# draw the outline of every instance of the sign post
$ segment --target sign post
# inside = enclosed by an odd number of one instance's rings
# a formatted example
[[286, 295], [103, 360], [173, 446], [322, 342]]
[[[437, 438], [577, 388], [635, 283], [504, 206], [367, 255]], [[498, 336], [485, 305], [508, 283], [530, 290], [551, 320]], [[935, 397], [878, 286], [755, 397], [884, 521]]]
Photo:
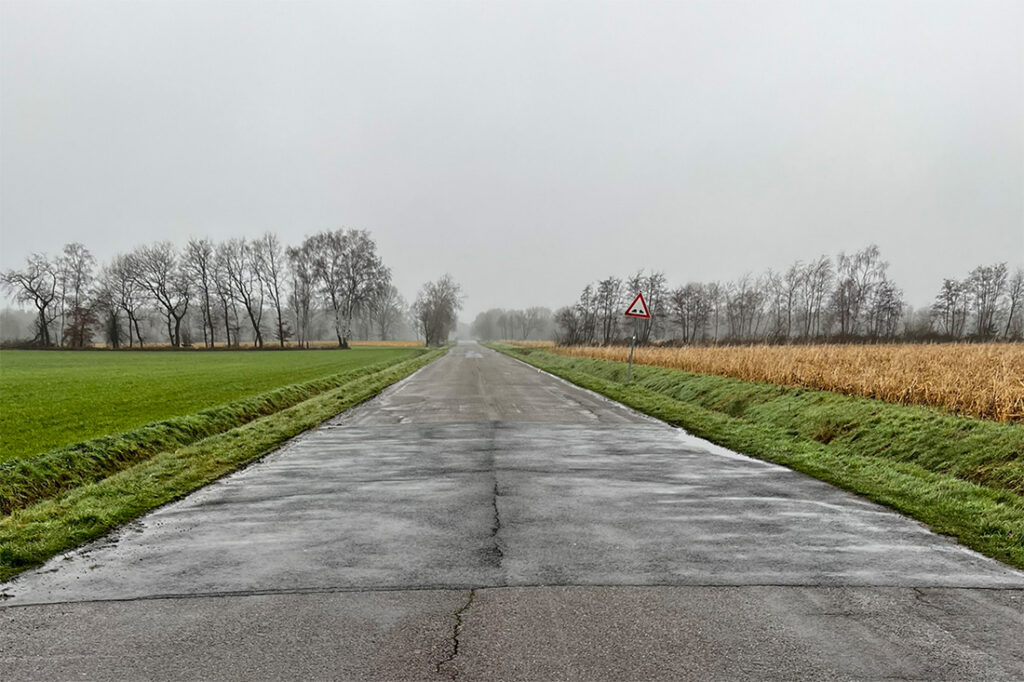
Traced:
[[631, 382], [631, 367], [636, 343], [638, 322], [635, 318], [633, 326], [634, 327], [629, 356], [627, 370], [627, 383]]
[[638, 319], [650, 319], [651, 317], [648, 307], [642, 295], [639, 291], [636, 297], [625, 312], [625, 316], [634, 318], [634, 327], [627, 369], [627, 383], [631, 382], [631, 370], [633, 358], [638, 332]]

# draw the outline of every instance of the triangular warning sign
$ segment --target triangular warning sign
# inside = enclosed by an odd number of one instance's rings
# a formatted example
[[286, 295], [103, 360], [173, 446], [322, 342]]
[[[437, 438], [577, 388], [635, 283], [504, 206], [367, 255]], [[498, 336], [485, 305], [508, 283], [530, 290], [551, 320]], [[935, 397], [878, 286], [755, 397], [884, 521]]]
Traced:
[[638, 293], [636, 297], [627, 309], [625, 313], [626, 316], [649, 319], [651, 316], [646, 303], [641, 293]]

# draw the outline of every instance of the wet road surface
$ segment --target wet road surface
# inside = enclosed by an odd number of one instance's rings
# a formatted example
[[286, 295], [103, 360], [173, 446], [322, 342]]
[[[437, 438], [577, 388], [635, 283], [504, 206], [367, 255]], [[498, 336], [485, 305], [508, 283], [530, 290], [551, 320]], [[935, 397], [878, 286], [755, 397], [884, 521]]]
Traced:
[[462, 679], [1024, 679], [1024, 574], [967, 550], [910, 520], [788, 469], [733, 454], [475, 344], [461, 344], [441, 359], [367, 403], [296, 439], [264, 460], [114, 534], [0, 587], [0, 667], [17, 679], [227, 678]]

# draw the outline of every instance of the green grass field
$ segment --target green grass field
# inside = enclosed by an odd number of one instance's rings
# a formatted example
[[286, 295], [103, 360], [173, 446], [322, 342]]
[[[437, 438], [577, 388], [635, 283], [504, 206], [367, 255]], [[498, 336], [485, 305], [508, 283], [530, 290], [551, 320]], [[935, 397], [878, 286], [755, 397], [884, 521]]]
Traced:
[[0, 351], [0, 462], [33, 455], [74, 442], [133, 429], [148, 423], [197, 411], [285, 385], [291, 385], [377, 363], [412, 357], [417, 350], [390, 348], [359, 348], [346, 351], [321, 350], [278, 352], [229, 351], [207, 352], [138, 352]]

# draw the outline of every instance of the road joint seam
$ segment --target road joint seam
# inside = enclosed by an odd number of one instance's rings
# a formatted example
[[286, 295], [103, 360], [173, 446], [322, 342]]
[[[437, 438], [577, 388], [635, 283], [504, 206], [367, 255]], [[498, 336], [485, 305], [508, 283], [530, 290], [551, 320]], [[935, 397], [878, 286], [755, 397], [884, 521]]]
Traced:
[[[879, 589], [982, 591], [1018, 593], [1024, 594], [1024, 585], [972, 586], [944, 584], [926, 585], [913, 585], [889, 583], [860, 584], [774, 583], [549, 583], [533, 583], [513, 584], [503, 583], [488, 584], [383, 586], [292, 588], [216, 592], [174, 593], [128, 597], [79, 600], [46, 601], [15, 604], [0, 604], [0, 613], [7, 610], [49, 606], [66, 606], [79, 604], [120, 603], [168, 600], [239, 598], [269, 596], [296, 596], [326, 594], [413, 592], [491, 591], [525, 589], [605, 589], [612, 588], [635, 589], [651, 588], [662, 589], [673, 588], [690, 589], [724, 588], [745, 589], [773, 588], [812, 589]], [[8, 598], [16, 598], [16, 595], [4, 595]]]

